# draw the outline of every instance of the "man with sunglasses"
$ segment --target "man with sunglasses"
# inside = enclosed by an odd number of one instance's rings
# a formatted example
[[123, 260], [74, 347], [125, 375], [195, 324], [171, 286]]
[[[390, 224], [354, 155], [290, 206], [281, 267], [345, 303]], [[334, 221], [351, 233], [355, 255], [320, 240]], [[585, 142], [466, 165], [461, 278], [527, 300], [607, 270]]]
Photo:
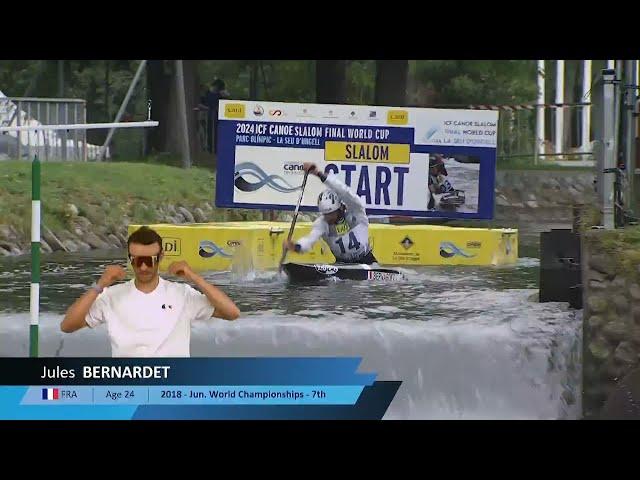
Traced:
[[128, 255], [135, 278], [125, 283], [113, 284], [126, 278], [126, 270], [120, 265], [108, 265], [98, 282], [69, 308], [61, 324], [61, 330], [67, 334], [88, 326], [92, 328], [106, 322], [114, 357], [190, 357], [190, 329], [192, 321], [205, 320], [214, 317], [233, 320], [239, 316], [239, 310], [232, 300], [219, 289], [210, 284], [194, 271], [184, 261], [172, 262], [167, 273], [181, 277], [195, 284], [200, 292], [186, 283], [168, 281], [159, 276], [159, 264], [162, 258], [162, 238], [153, 230], [144, 226], [130, 235], [128, 242]]

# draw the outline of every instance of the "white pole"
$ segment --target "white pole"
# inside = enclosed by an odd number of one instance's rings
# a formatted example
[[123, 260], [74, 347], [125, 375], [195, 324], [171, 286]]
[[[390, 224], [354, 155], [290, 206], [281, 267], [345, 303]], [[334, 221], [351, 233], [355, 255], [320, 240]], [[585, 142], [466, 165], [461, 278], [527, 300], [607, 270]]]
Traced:
[[[582, 106], [582, 133], [581, 148], [583, 152], [587, 152], [591, 150], [590, 139], [590, 120], [591, 110], [590, 106]], [[583, 60], [583, 74], [582, 97], [582, 102], [590, 102], [590, 95], [592, 71], [592, 60]]]
[[60, 130], [67, 130], [102, 129], [115, 127], [122, 128], [149, 127], [153, 127], [158, 126], [159, 122], [157, 121], [142, 121], [140, 122], [101, 123], [79, 124], [57, 125], [16, 126], [12, 127], [0, 127], [0, 132], [21, 131]]
[[545, 152], [544, 150], [545, 134], [545, 124], [544, 107], [542, 106], [545, 102], [545, 60], [538, 60], [537, 75], [537, 79], [538, 95], [537, 100], [538, 108], [537, 106], [536, 129], [537, 149], [537, 153], [542, 156]]
[[615, 60], [607, 60], [607, 69], [615, 69]]
[[[616, 77], [615, 73], [604, 75], [603, 100], [603, 111], [604, 115], [603, 124], [603, 135], [604, 151], [603, 159], [604, 161], [603, 170], [611, 170], [616, 166], [615, 145], [615, 93], [614, 80]], [[607, 173], [602, 176], [603, 180], [601, 187], [601, 201], [603, 217], [603, 226], [607, 229], [614, 229], [615, 227], [613, 188], [615, 173]]]
[[[564, 112], [563, 108], [555, 108], [555, 115], [556, 120], [555, 129], [555, 153], [558, 154], [562, 153], [563, 147], [563, 128]], [[564, 103], [564, 81], [565, 67], [564, 60], [557, 60], [556, 69], [556, 103], [560, 104]]]
[[[115, 118], [114, 123], [118, 123], [123, 115], [135, 88], [144, 69], [146, 65], [146, 60], [142, 60], [134, 77], [130, 85], [125, 97]], [[108, 133], [107, 137], [104, 144], [101, 148], [98, 160], [104, 159], [108, 146], [110, 142], [115, 131], [115, 128], [112, 128]]]

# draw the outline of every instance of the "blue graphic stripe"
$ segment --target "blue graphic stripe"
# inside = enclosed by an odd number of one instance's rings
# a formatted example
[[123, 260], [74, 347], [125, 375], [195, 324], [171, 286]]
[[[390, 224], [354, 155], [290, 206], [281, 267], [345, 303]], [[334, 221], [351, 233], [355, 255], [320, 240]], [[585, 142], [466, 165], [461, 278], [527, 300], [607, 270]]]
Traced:
[[56, 408], [72, 405], [104, 405], [117, 406], [126, 405], [130, 406], [149, 405], [330, 405], [355, 404], [364, 387], [363, 385], [326, 385], [310, 386], [292, 385], [288, 386], [250, 385], [243, 386], [227, 385], [199, 386], [200, 385], [132, 386], [113, 385], [109, 386], [82, 386], [61, 386], [59, 399], [48, 400], [45, 395], [41, 398], [38, 394], [40, 389], [36, 387], [29, 387], [20, 401], [21, 406], [50, 406]]
[[[22, 402], [30, 388], [23, 386], [1, 386], [0, 391], [0, 420], [130, 420], [133, 416], [138, 406], [108, 406], [86, 405], [57, 405], [54, 400], [43, 405], [23, 405]], [[40, 393], [36, 390], [36, 397]]]
[[180, 405], [154, 405], [140, 406], [134, 415], [134, 419], [183, 419], [187, 420], [204, 419], [263, 419], [267, 420], [284, 419], [381, 419], [384, 415], [396, 394], [401, 382], [375, 382], [374, 384], [363, 389], [355, 405], [268, 405], [260, 406], [238, 405], [194, 405], [190, 406]]
[[354, 405], [365, 386], [342, 386], [175, 386], [149, 387], [149, 400], [144, 404], [155, 405], [268, 405]]
[[[40, 405], [25, 404], [25, 399], [30, 389], [36, 394], [41, 393], [39, 387], [7, 386], [0, 388], [0, 420], [118, 420], [141, 419], [277, 419], [340, 419], [361, 418], [380, 419], [384, 415], [402, 382], [376, 382], [369, 386], [314, 387], [318, 389], [324, 389], [328, 399], [330, 393], [327, 389], [333, 389], [332, 399], [324, 404], [256, 405], [101, 405], [66, 405], [55, 402], [47, 402]], [[71, 389], [99, 387], [68, 387]], [[259, 387], [270, 389], [277, 389], [280, 387]], [[157, 389], [174, 387], [148, 387]]]
[[376, 382], [369, 387], [353, 386], [351, 396], [342, 398], [343, 404], [305, 405], [142, 405], [54, 405], [50, 402], [43, 405], [26, 405], [20, 404], [29, 388], [24, 386], [6, 386], [0, 388], [0, 420], [118, 420], [141, 419], [327, 419], [380, 419], [385, 413], [398, 390], [401, 382]]

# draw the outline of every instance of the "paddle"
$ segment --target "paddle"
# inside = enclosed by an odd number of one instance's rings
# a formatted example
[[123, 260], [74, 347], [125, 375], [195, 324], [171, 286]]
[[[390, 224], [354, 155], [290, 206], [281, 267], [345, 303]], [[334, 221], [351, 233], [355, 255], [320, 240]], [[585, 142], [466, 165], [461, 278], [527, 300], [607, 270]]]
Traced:
[[[309, 171], [306, 171], [304, 177], [298, 202], [295, 210], [287, 240], [290, 241], [292, 237], [296, 222], [304, 191], [306, 184], [307, 178], [309, 174]], [[279, 265], [279, 272], [282, 273], [282, 266], [286, 256], [288, 250], [283, 247], [283, 253]]]

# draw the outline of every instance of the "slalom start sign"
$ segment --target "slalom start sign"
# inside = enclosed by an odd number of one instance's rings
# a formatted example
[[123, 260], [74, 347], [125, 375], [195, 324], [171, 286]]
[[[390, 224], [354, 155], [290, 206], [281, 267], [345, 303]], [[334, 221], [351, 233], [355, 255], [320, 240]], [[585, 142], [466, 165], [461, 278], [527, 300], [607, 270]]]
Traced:
[[[224, 100], [220, 102], [218, 129], [218, 168], [216, 182], [216, 203], [217, 207], [292, 210], [296, 206], [302, 182], [304, 162], [314, 162], [323, 172], [336, 174], [365, 201], [368, 214], [487, 219], [493, 218], [498, 116], [498, 111], [281, 103]], [[320, 181], [308, 181], [301, 204], [301, 211], [316, 211], [317, 197], [325, 187]]]

